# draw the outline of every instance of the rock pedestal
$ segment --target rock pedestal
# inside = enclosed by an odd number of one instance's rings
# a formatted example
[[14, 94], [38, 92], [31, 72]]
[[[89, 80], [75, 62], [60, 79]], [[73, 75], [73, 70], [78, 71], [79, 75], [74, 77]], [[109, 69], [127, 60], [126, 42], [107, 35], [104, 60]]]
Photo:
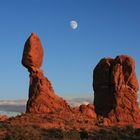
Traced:
[[30, 74], [29, 96], [27, 103], [26, 110], [27, 113], [46, 113], [51, 112], [64, 110], [62, 111], [69, 111], [70, 109], [69, 105], [66, 102], [66, 101], [56, 95], [50, 82], [44, 75], [43, 72], [40, 67], [41, 67], [43, 60], [43, 55], [44, 53], [42, 45], [40, 40], [36, 33], [32, 33], [30, 37], [27, 40], [25, 44], [23, 53], [22, 62], [23, 66], [25, 66], [28, 70]]

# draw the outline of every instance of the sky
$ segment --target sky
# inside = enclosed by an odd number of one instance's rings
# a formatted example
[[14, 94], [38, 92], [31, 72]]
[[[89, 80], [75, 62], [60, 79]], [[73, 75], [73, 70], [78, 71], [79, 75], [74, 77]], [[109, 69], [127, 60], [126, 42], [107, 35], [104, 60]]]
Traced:
[[[30, 36], [31, 32], [36, 32], [41, 39], [44, 49], [44, 57], [42, 69], [44, 70], [45, 75], [51, 82], [57, 95], [65, 97], [93, 97], [92, 78], [93, 70], [102, 57], [111, 57], [115, 58], [117, 55], [124, 54], [130, 55], [135, 59], [136, 65], [136, 71], [139, 82], [140, 80], [140, 0], [11, 0], [0, 0], [0, 70], [0, 99], [27, 99], [28, 95], [29, 79], [29, 74], [26, 68], [24, 68], [21, 64], [22, 55], [25, 41]], [[74, 30], [70, 27], [70, 21], [75, 19], [78, 23], [78, 28]]]

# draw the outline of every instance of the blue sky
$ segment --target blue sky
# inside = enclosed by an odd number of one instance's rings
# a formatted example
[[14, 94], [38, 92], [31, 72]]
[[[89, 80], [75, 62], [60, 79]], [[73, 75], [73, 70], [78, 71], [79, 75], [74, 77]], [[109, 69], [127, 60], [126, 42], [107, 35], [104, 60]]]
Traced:
[[[45, 74], [49, 79], [51, 81], [55, 91], [58, 95], [66, 97], [82, 97], [93, 96], [92, 81], [92, 73], [94, 68], [101, 58], [106, 57], [114, 57], [120, 54], [125, 54], [130, 55], [136, 60], [136, 70], [139, 81], [140, 81], [140, 0], [11, 0], [1, 0], [0, 3], [0, 63], [1, 67], [0, 76], [1, 77], [0, 84], [0, 99], [18, 99], [27, 98], [28, 92], [29, 74], [25, 68], [21, 65], [21, 61], [24, 44], [31, 32], [36, 32], [39, 36], [44, 47], [45, 53], [43, 65], [43, 69]], [[78, 28], [74, 31], [70, 26], [70, 21], [75, 19], [78, 23]]]

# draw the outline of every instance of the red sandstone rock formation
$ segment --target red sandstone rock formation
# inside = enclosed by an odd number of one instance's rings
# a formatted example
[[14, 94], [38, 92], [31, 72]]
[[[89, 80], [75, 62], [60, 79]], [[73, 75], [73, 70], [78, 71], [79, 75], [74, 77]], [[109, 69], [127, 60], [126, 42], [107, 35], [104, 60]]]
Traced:
[[91, 104], [86, 105], [82, 104], [83, 105], [80, 105], [79, 109], [81, 113], [91, 118], [96, 119], [96, 114], [94, 110], [94, 106]]
[[42, 45], [40, 40], [36, 33], [32, 33], [30, 37], [29, 37], [25, 43], [23, 54], [22, 63], [25, 67], [29, 69], [30, 68], [32, 67], [39, 68], [41, 67], [43, 60], [43, 55], [44, 53]]
[[72, 113], [76, 114], [74, 115], [75, 117], [79, 114], [83, 114], [84, 116], [88, 116], [94, 118], [96, 117], [96, 115], [94, 111], [94, 107], [90, 105], [84, 107], [82, 104], [80, 108], [77, 107], [77, 111], [75, 113], [75, 109], [70, 107], [65, 100], [64, 100], [56, 95], [49, 80], [44, 76], [43, 72], [40, 67], [41, 67], [43, 60], [43, 54], [44, 54], [42, 45], [40, 40], [36, 33], [32, 33], [30, 37], [27, 40], [25, 44], [23, 53], [22, 62], [23, 66], [25, 66], [28, 70], [30, 73], [30, 77], [29, 94], [29, 98], [27, 102], [26, 112], [29, 113], [36, 113], [40, 114], [41, 113], [58, 112], [62, 111], [63, 113], [70, 112], [70, 116], [71, 115], [73, 116], [71, 113]]
[[94, 95], [94, 99], [95, 111], [97, 114], [99, 122], [103, 123], [105, 119], [106, 120], [105, 122], [113, 123], [118, 122], [123, 122], [130, 123], [137, 122], [138, 118], [139, 111], [137, 99], [137, 93], [139, 88], [138, 81], [136, 77], [135, 68], [135, 63], [132, 57], [124, 55], [120, 55], [122, 56], [118, 56], [114, 59], [110, 58], [103, 58], [97, 65], [94, 70], [93, 77], [93, 81]]
[[4, 115], [0, 115], [0, 122], [6, 121], [8, 118], [8, 116]]
[[42, 64], [43, 58], [43, 48], [39, 38], [36, 33], [32, 33], [30, 37], [27, 40], [25, 44], [24, 49], [22, 61], [22, 64], [27, 68], [30, 73], [30, 77], [29, 94], [29, 98], [27, 104], [26, 112], [31, 113], [46, 113], [56, 111], [66, 110], [69, 111], [70, 109], [69, 105], [66, 102], [66, 101], [56, 95], [55, 94], [50, 82], [44, 75], [42, 70], [40, 68]]
[[30, 73], [30, 77], [29, 94], [29, 98], [27, 102], [26, 112], [29, 113], [35, 113], [39, 114], [53, 112], [62, 112], [65, 114], [69, 112], [71, 115], [72, 118], [74, 114], [74, 118], [78, 116], [78, 114], [83, 116], [84, 117], [96, 118], [96, 114], [95, 114], [93, 105], [86, 105], [88, 106], [81, 105], [81, 106], [76, 108], [72, 108], [68, 105], [66, 101], [56, 95], [50, 82], [44, 75], [43, 72], [40, 67], [41, 67], [43, 60], [43, 54], [44, 54], [42, 45], [40, 40], [36, 33], [32, 33], [30, 37], [27, 40], [24, 47], [22, 62], [23, 66], [25, 66], [28, 70]]

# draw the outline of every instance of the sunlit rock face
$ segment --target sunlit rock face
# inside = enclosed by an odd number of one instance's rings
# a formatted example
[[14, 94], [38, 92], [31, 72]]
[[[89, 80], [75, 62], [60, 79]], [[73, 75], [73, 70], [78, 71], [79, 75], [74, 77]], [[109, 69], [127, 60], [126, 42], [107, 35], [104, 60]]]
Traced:
[[50, 81], [44, 76], [43, 71], [40, 67], [41, 67], [43, 60], [43, 55], [44, 53], [42, 45], [40, 40], [36, 33], [32, 33], [30, 37], [27, 40], [25, 44], [23, 53], [22, 62], [23, 66], [25, 66], [28, 70], [30, 73], [30, 77], [29, 94], [29, 98], [27, 102], [26, 112], [31, 113], [46, 113], [55, 111], [66, 110], [70, 110], [70, 108], [66, 101], [56, 95], [54, 91]]
[[43, 61], [43, 55], [44, 53], [42, 45], [40, 40], [36, 33], [32, 33], [25, 43], [23, 54], [22, 61], [23, 66], [27, 68], [30, 74], [29, 76], [30, 80], [29, 85], [29, 95], [26, 108], [26, 113], [44, 114], [52, 112], [52, 113], [56, 115], [59, 111], [59, 113], [64, 115], [65, 117], [65, 114], [69, 113], [69, 117], [74, 119], [79, 117], [86, 118], [90, 118], [94, 120], [96, 119], [96, 115], [94, 110], [94, 106], [92, 105], [85, 105], [87, 106], [81, 105], [80, 107], [76, 107], [74, 108], [70, 107], [64, 99], [56, 95], [54, 91], [50, 81], [45, 77], [42, 68], [41, 70], [41, 66]]
[[8, 118], [8, 116], [4, 115], [0, 115], [0, 122], [6, 121]]
[[23, 54], [22, 60], [22, 64], [27, 68], [33, 67], [38, 68], [40, 68], [42, 64], [43, 60], [43, 55], [44, 53], [42, 45], [40, 40], [36, 33], [32, 33], [30, 37], [29, 37], [25, 43]]
[[104, 58], [100, 60], [100, 61], [95, 68], [93, 74], [93, 80], [94, 98], [95, 96], [94, 101], [95, 111], [97, 115], [99, 120], [103, 122], [106, 120], [109, 122], [137, 122], [138, 118], [139, 111], [137, 99], [137, 94], [139, 87], [139, 86], [135, 71], [135, 63], [132, 57], [125, 55], [119, 55], [121, 56], [117, 56], [115, 59], [109, 58]]
[[96, 113], [95, 113], [93, 104], [91, 104], [85, 105], [83, 104], [79, 106], [79, 111], [83, 114], [91, 118], [96, 119]]

